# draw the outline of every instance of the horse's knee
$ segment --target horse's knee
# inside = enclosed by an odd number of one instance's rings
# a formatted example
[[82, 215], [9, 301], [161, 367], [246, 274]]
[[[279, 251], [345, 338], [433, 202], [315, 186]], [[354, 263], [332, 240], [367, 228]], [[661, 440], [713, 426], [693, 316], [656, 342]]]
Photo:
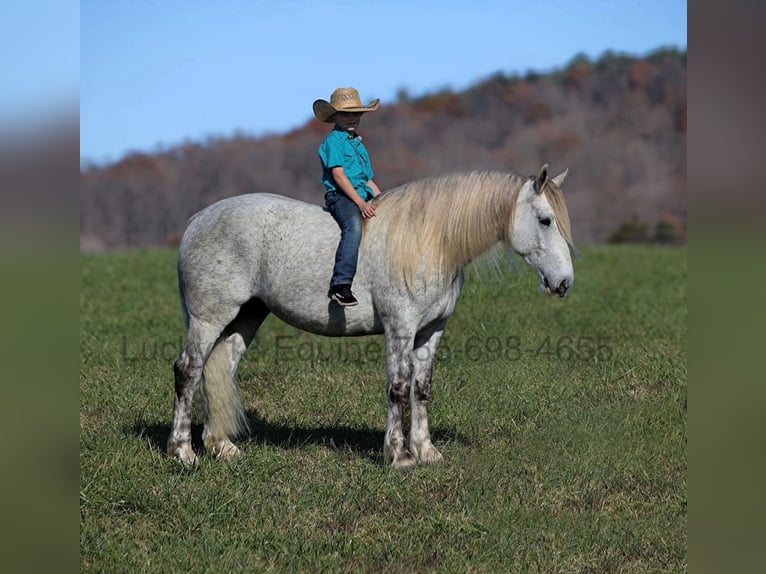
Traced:
[[388, 388], [388, 397], [391, 403], [396, 404], [404, 404], [409, 400], [410, 390], [410, 382], [412, 374], [413, 366], [410, 358], [405, 356], [403, 360], [398, 364], [393, 377]]
[[174, 362], [173, 366], [175, 385], [175, 391], [177, 395], [182, 394], [185, 387], [190, 376], [190, 371], [191, 361], [187, 352], [183, 349]]
[[400, 379], [394, 382], [390, 387], [388, 393], [390, 402], [398, 405], [405, 404], [409, 398], [410, 388], [409, 381]]
[[182, 350], [178, 355], [174, 362], [174, 372], [176, 376], [180, 376], [187, 372], [190, 366], [190, 357], [186, 350]]
[[431, 372], [429, 371], [416, 378], [415, 383], [415, 396], [416, 400], [422, 403], [428, 403], [431, 396]]

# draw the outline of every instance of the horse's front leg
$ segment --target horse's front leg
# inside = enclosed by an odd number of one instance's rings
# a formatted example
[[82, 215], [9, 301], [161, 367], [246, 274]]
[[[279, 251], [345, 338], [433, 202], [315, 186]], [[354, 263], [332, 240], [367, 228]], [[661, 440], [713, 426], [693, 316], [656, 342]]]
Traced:
[[403, 430], [403, 421], [405, 408], [410, 394], [410, 383], [412, 372], [412, 360], [411, 356], [414, 340], [414, 335], [387, 332], [386, 337], [386, 392], [388, 408], [384, 444], [384, 457], [391, 463], [393, 467], [399, 470], [409, 470], [415, 467], [416, 459], [407, 448]]
[[415, 347], [412, 355], [413, 373], [410, 393], [411, 409], [411, 425], [409, 439], [409, 451], [422, 462], [431, 463], [439, 462], [443, 459], [442, 455], [432, 443], [430, 433], [428, 415], [428, 406], [431, 394], [431, 384], [433, 364], [440, 340], [446, 324], [446, 319], [427, 331], [419, 334], [415, 341]]

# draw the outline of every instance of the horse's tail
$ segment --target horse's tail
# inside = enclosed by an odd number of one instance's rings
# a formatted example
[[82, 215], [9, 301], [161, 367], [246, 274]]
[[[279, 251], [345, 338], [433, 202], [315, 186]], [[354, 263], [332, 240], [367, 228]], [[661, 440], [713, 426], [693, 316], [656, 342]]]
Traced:
[[203, 369], [203, 378], [201, 387], [202, 405], [206, 415], [205, 434], [216, 439], [231, 438], [250, 429], [234, 378], [234, 373], [237, 367], [238, 359], [244, 351], [245, 346], [244, 342], [239, 334], [234, 334], [226, 338], [220, 337], [214, 346]]

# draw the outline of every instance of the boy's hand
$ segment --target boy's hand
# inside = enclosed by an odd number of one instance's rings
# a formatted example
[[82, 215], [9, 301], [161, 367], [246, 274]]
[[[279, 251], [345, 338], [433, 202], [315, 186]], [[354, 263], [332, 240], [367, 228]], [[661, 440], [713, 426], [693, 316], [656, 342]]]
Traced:
[[376, 214], [376, 207], [371, 203], [365, 202], [358, 205], [360, 211], [363, 218], [373, 218]]

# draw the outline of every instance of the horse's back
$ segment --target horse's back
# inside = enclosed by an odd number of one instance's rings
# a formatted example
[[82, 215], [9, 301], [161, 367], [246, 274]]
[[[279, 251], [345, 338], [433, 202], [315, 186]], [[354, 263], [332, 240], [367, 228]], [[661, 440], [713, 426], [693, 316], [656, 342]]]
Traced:
[[317, 206], [274, 194], [259, 193], [235, 196], [218, 201], [192, 216], [182, 238], [179, 248], [179, 272], [214, 278], [218, 281], [235, 278], [251, 278], [255, 273], [262, 279], [278, 272], [288, 259], [305, 249], [306, 237], [311, 237], [312, 241], [330, 244], [337, 239], [337, 229], [330, 215]]
[[295, 326], [313, 332], [332, 335], [357, 334], [380, 331], [379, 321], [375, 314], [365, 267], [361, 261], [354, 288], [361, 303], [348, 318], [327, 296], [339, 235], [339, 228], [330, 215], [319, 206], [272, 194], [248, 194], [224, 199], [202, 210], [191, 218], [179, 248], [179, 280], [183, 299], [192, 314], [203, 315], [214, 313], [222, 306], [237, 307], [254, 298], [260, 299], [278, 317]]
[[221, 253], [228, 251], [240, 251], [243, 247], [252, 253], [252, 248], [259, 249], [266, 243], [292, 238], [297, 229], [309, 230], [330, 237], [335, 231], [331, 217], [318, 206], [274, 194], [257, 193], [236, 196], [220, 200], [195, 214], [190, 219], [179, 246], [182, 256], [189, 252]]
[[331, 220], [329, 215], [319, 206], [275, 194], [263, 193], [254, 193], [230, 197], [218, 201], [198, 212], [190, 218], [182, 241], [194, 241], [199, 232], [209, 236], [210, 232], [217, 231], [225, 235], [257, 229], [264, 225], [278, 227], [280, 222], [291, 225], [296, 220], [312, 221], [316, 226], [321, 226]]

